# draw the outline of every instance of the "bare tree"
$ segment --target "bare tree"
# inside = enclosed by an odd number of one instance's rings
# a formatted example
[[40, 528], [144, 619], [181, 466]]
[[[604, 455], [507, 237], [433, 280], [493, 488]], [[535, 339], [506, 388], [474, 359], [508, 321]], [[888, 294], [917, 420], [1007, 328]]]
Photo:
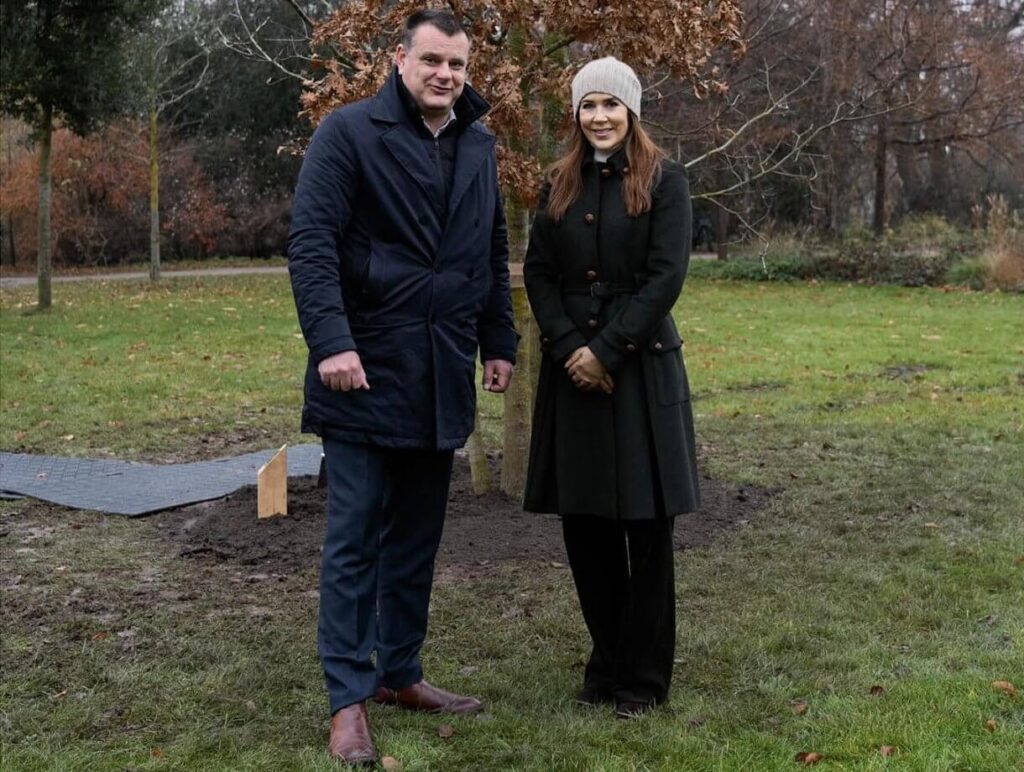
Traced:
[[159, 280], [161, 273], [161, 240], [159, 195], [160, 183], [160, 150], [159, 139], [161, 124], [175, 124], [175, 111], [182, 102], [202, 88], [209, 80], [211, 51], [216, 42], [212, 34], [218, 21], [208, 16], [206, 6], [199, 0], [175, 0], [163, 13], [152, 21], [148, 30], [138, 41], [138, 61], [142, 64], [148, 132], [149, 163], [150, 277], [153, 281]]

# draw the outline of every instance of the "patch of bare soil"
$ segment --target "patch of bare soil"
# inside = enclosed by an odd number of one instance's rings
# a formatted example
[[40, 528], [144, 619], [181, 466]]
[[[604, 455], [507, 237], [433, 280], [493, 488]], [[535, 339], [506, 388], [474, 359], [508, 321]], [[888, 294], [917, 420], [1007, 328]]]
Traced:
[[[164, 512], [151, 518], [163, 536], [176, 545], [182, 557], [210, 562], [248, 566], [263, 572], [286, 574], [317, 567], [325, 523], [325, 490], [317, 488], [315, 476], [289, 480], [288, 515], [258, 522], [256, 515], [256, 486], [248, 486], [223, 499]], [[566, 562], [558, 517], [523, 512], [518, 502], [498, 493], [476, 496], [472, 491], [467, 458], [456, 456], [446, 522], [437, 562], [440, 574], [462, 576], [484, 573], [495, 564], [520, 561]], [[746, 524], [768, 501], [774, 492], [751, 486], [732, 486], [704, 476], [702, 483], [703, 506], [698, 512], [677, 518], [674, 534], [675, 548], [681, 550], [709, 545], [721, 532]]]

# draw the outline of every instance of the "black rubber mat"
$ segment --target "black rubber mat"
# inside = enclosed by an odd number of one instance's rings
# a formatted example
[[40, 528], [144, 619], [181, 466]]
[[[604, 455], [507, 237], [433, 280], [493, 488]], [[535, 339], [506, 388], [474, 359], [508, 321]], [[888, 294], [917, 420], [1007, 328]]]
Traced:
[[[256, 483], [257, 470], [277, 451], [272, 449], [224, 459], [180, 464], [157, 465], [112, 460], [54, 457], [0, 452], [0, 493], [28, 496], [78, 509], [86, 509], [121, 515], [136, 516], [225, 496], [243, 486]], [[314, 475], [319, 471], [321, 452], [319, 443], [288, 447], [288, 472], [290, 476]]]

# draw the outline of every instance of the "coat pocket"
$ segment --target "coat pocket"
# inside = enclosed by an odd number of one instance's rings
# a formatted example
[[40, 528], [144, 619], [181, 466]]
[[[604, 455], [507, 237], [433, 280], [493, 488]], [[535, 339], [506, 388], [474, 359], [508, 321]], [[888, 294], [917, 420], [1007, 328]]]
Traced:
[[666, 317], [660, 324], [657, 333], [648, 341], [648, 349], [650, 353], [654, 378], [655, 395], [659, 404], [667, 406], [676, 404], [690, 399], [689, 386], [682, 354], [682, 341], [671, 317]]

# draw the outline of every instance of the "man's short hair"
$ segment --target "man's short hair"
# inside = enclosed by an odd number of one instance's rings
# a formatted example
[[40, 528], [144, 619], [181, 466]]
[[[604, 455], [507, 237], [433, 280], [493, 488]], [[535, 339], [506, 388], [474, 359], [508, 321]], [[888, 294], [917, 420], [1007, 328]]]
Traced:
[[402, 40], [402, 44], [406, 50], [411, 49], [413, 42], [414, 33], [417, 28], [426, 24], [433, 26], [449, 37], [462, 33], [469, 37], [466, 31], [456, 16], [449, 11], [425, 9], [415, 12], [408, 17], [406, 21]]

